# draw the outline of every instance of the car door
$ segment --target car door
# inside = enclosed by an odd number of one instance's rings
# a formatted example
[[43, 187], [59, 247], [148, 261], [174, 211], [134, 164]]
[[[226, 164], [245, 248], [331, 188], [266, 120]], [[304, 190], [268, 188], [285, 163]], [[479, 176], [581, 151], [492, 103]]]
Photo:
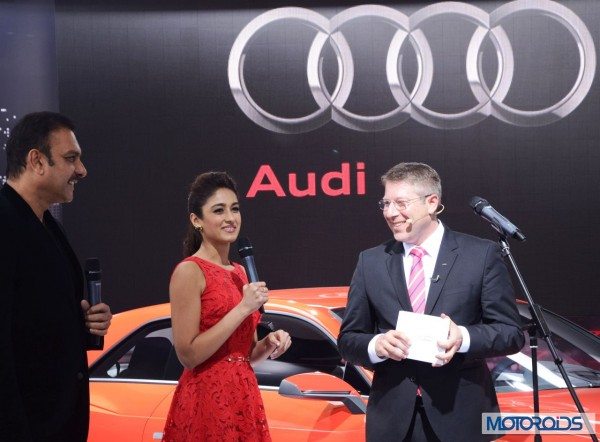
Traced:
[[[335, 441], [364, 441], [365, 415], [352, 413], [342, 402], [322, 400], [304, 400], [280, 396], [279, 385], [283, 379], [297, 374], [317, 372], [328, 373], [344, 379], [363, 395], [368, 395], [369, 383], [356, 367], [344, 364], [337, 350], [335, 339], [330, 332], [316, 322], [304, 316], [287, 313], [266, 312], [258, 329], [259, 340], [270, 331], [266, 324], [271, 323], [274, 329], [284, 329], [291, 335], [293, 344], [287, 352], [278, 359], [264, 361], [254, 367], [265, 409], [272, 439], [276, 441], [289, 442], [314, 440]], [[147, 442], [160, 440], [173, 395], [169, 393], [155, 409], [147, 422], [143, 440]]]
[[94, 364], [90, 373], [90, 425], [89, 442], [123, 441], [134, 441], [149, 440], [143, 436], [149, 419], [154, 414], [157, 406], [174, 391], [182, 368], [177, 360], [173, 349], [170, 319], [151, 322], [142, 326], [129, 335]]
[[369, 395], [369, 382], [354, 366], [345, 364], [338, 352], [335, 337], [319, 323], [301, 314], [282, 313], [265, 313], [258, 329], [258, 339], [262, 338], [270, 331], [266, 324], [272, 324], [273, 328], [286, 330], [292, 338], [293, 344], [287, 352], [275, 360], [268, 359], [254, 367], [265, 407], [273, 441], [305, 441], [317, 438], [329, 441], [364, 441], [365, 414], [353, 414], [342, 402], [313, 399], [303, 400], [281, 396], [278, 391], [281, 380], [297, 374], [317, 372], [329, 374], [345, 380], [360, 393], [364, 395]]

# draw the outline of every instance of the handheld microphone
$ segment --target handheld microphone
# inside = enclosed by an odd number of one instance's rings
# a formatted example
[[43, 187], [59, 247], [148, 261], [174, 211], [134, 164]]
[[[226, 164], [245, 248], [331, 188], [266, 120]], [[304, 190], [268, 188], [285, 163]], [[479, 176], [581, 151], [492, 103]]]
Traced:
[[[88, 300], [91, 306], [101, 303], [101, 278], [102, 272], [100, 268], [100, 263], [98, 258], [88, 258], [85, 263], [85, 276], [87, 283]], [[96, 350], [102, 350], [104, 346], [104, 336], [90, 335], [90, 348]]]
[[[248, 276], [249, 282], [258, 282], [259, 278], [254, 260], [253, 252], [253, 248], [248, 238], [244, 237], [238, 239], [238, 253], [242, 261], [244, 267]], [[259, 311], [262, 315], [264, 312], [264, 308], [261, 304]]]
[[469, 204], [476, 214], [487, 220], [496, 231], [502, 235], [512, 237], [520, 241], [525, 241], [526, 237], [520, 230], [520, 229], [503, 216], [492, 207], [487, 200], [477, 196], [471, 197], [471, 199]]

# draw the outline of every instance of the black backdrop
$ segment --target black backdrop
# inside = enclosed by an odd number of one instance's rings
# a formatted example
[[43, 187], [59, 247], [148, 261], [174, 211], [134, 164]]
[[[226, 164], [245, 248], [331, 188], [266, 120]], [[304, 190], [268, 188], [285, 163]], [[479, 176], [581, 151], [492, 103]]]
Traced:
[[0, 185], [6, 181], [5, 173], [6, 165], [4, 150], [9, 134], [17, 119], [27, 113], [42, 109], [56, 111], [58, 107], [58, 87], [55, 42], [55, 17], [54, 0], [23, 0], [19, 2], [0, 2]]
[[[491, 117], [464, 129], [435, 129], [412, 119], [384, 131], [358, 131], [330, 122], [317, 129], [297, 134], [275, 133], [256, 124], [242, 112], [233, 97], [227, 75], [229, 53], [242, 28], [265, 11], [290, 4], [274, 2], [227, 2], [226, 6], [201, 2], [121, 2], [56, 0], [56, 31], [60, 110], [75, 118], [89, 176], [77, 186], [75, 202], [64, 207], [65, 225], [81, 259], [98, 255], [104, 271], [104, 292], [114, 311], [168, 300], [169, 273], [181, 257], [181, 241], [187, 224], [186, 201], [187, 187], [196, 174], [209, 170], [227, 170], [238, 180], [243, 211], [243, 233], [253, 241], [260, 276], [273, 288], [348, 284], [359, 252], [391, 237], [376, 203], [382, 193], [379, 176], [399, 161], [421, 161], [431, 164], [443, 177], [445, 212], [440, 218], [453, 229], [495, 239], [494, 232], [471, 212], [467, 203], [472, 195], [481, 195], [522, 228], [528, 240], [511, 248], [535, 297], [542, 305], [568, 315], [600, 314], [600, 306], [595, 302], [600, 276], [598, 271], [600, 130], [599, 88], [597, 78], [581, 104], [564, 118], [542, 127], [520, 127]], [[575, 42], [561, 25], [544, 16], [516, 16], [503, 23], [514, 50], [515, 74], [505, 103], [527, 110], [547, 107], [565, 95], [575, 80], [579, 58]], [[293, 118], [316, 109], [306, 79], [306, 56], [315, 32], [303, 25], [290, 23], [266, 29], [249, 45], [245, 70], [248, 87], [258, 102], [270, 111]], [[474, 105], [465, 72], [465, 51], [475, 26], [458, 19], [445, 19], [423, 27], [435, 59], [434, 80], [425, 104], [440, 112], [456, 112]], [[394, 29], [373, 19], [343, 29], [354, 54], [355, 78], [347, 109], [373, 115], [393, 109], [393, 101], [385, 80], [385, 55]], [[600, 2], [584, 0], [562, 2], [586, 24], [596, 45], [600, 42]], [[326, 196], [318, 184], [324, 173], [341, 170], [342, 163], [350, 164], [351, 195]], [[246, 195], [261, 166], [271, 167], [287, 195], [281, 198], [266, 190], [249, 199]], [[297, 174], [299, 188], [306, 187], [308, 172], [317, 174], [316, 196], [293, 197], [288, 190], [288, 173]], [[302, 6], [330, 18], [356, 2], [302, 2]], [[483, 46], [485, 79], [492, 83], [496, 67], [489, 38]], [[325, 81], [330, 91], [337, 72], [332, 50], [324, 50]], [[407, 16], [431, 3], [386, 3]], [[406, 82], [415, 82], [414, 54], [407, 50]], [[357, 163], [364, 163], [365, 193], [357, 192]], [[489, 13], [504, 2], [471, 2]]]

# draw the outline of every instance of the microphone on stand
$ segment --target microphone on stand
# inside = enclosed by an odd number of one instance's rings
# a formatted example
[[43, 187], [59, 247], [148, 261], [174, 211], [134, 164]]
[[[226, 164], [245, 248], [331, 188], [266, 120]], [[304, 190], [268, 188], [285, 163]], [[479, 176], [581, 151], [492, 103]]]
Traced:
[[512, 223], [493, 208], [488, 201], [478, 196], [471, 197], [471, 199], [469, 204], [476, 214], [487, 220], [496, 231], [502, 235], [512, 237], [522, 242], [526, 239], [525, 235], [521, 232], [519, 228]]
[[[85, 263], [85, 276], [87, 283], [87, 287], [88, 299], [91, 306], [101, 303], [101, 278], [102, 272], [100, 268], [100, 263], [98, 258], [88, 258]], [[90, 335], [89, 342], [90, 340], [90, 348], [96, 350], [102, 350], [104, 346], [104, 336]]]

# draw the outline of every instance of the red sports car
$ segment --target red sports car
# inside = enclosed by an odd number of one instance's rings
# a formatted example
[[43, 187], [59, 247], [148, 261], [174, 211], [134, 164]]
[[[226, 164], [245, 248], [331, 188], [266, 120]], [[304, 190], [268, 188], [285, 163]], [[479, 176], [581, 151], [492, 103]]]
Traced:
[[[257, 377], [274, 441], [364, 441], [365, 412], [373, 373], [365, 368], [349, 364], [340, 358], [335, 344], [346, 305], [347, 287], [272, 290], [263, 320], [289, 332], [294, 342], [289, 351], [276, 360], [267, 360], [255, 367]], [[160, 441], [174, 390], [182, 368], [173, 349], [169, 305], [163, 304], [129, 311], [115, 315], [102, 352], [90, 352], [91, 420], [89, 442], [123, 441]], [[600, 414], [600, 375], [600, 339], [556, 314], [544, 312], [566, 370], [587, 412]], [[530, 351], [527, 345], [519, 354], [488, 360], [496, 387], [502, 412], [532, 413], [532, 384]], [[570, 396], [544, 342], [540, 340], [538, 371], [539, 371], [541, 413], [576, 412]], [[507, 435], [502, 439], [515, 441], [534, 440], [531, 435]], [[519, 308], [525, 324], [530, 316], [527, 305], [520, 303]], [[573, 436], [545, 436], [544, 440], [573, 440]], [[265, 327], [259, 326], [259, 339], [269, 330]], [[589, 440], [589, 436], [578, 435], [577, 440]]]

